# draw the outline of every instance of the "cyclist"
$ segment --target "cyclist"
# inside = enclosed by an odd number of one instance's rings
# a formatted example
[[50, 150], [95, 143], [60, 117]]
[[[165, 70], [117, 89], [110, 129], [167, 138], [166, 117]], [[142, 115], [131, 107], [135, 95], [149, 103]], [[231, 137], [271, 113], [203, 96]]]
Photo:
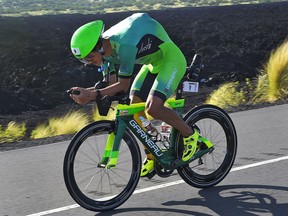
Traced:
[[[174, 93], [186, 70], [186, 61], [183, 54], [170, 38], [160, 23], [152, 18], [147, 13], [136, 13], [119, 22], [104, 32], [104, 26], [103, 21], [99, 20], [90, 22], [78, 28], [74, 33], [71, 39], [71, 50], [75, 57], [85, 64], [94, 64], [103, 68], [103, 79], [105, 82], [107, 73], [110, 73], [110, 82], [109, 86], [99, 89], [92, 87], [88, 88], [72, 87], [71, 90], [76, 90], [81, 91], [79, 95], [71, 94], [71, 98], [77, 103], [83, 105], [103, 95], [107, 95], [111, 96], [122, 91], [128, 91], [131, 81], [132, 83], [130, 93], [131, 103], [146, 102], [146, 112], [154, 118], [165, 122], [178, 130], [183, 135], [184, 147], [182, 160], [187, 161], [193, 156], [197, 148], [197, 141], [200, 133], [187, 125], [175, 111], [164, 106], [164, 102]], [[141, 171], [141, 177], [145, 176], [154, 169], [154, 158], [145, 148], [146, 157], [143, 163]], [[133, 69], [135, 64], [143, 65], [133, 81], [132, 79]], [[136, 121], [140, 122], [139, 117], [146, 114], [143, 113], [135, 117]], [[114, 64], [119, 65], [119, 69], [116, 74]]]

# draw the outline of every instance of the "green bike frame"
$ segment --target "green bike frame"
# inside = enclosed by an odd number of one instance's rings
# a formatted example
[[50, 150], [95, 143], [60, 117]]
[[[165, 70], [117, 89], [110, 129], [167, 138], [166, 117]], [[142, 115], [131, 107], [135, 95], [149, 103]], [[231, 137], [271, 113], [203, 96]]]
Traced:
[[[175, 144], [179, 138], [178, 133], [174, 128], [172, 129], [169, 149], [162, 150], [150, 137], [141, 126], [137, 122], [134, 118], [134, 114], [144, 111], [145, 107], [145, 102], [127, 105], [118, 104], [116, 114], [116, 119], [115, 130], [110, 133], [107, 140], [106, 146], [102, 160], [99, 166], [104, 167], [108, 169], [115, 167], [117, 163], [119, 148], [120, 150], [120, 144], [127, 126], [133, 133], [142, 143], [147, 149], [155, 158], [163, 168], [168, 169], [174, 169], [180, 166], [187, 164], [196, 159], [209, 152], [211, 147], [213, 146], [211, 142], [202, 137], [198, 138], [201, 140], [208, 146], [208, 149], [201, 151], [197, 153], [189, 160], [185, 162], [176, 158], [175, 151]], [[185, 99], [175, 99], [171, 98], [166, 101], [167, 104], [180, 115], [182, 115]]]

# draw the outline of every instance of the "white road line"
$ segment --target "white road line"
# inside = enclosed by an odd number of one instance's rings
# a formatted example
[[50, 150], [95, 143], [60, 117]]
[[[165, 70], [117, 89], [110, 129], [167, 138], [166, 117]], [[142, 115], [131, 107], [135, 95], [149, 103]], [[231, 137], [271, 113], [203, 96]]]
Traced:
[[[238, 171], [255, 167], [264, 165], [281, 161], [286, 160], [288, 160], [288, 156], [284, 156], [279, 158], [268, 160], [251, 164], [238, 167], [232, 168], [230, 172]], [[184, 183], [184, 181], [183, 180], [180, 180], [172, 182], [146, 188], [135, 190], [133, 194], [137, 194], [144, 193], [150, 191], [159, 189]], [[43, 216], [51, 214], [68, 210], [76, 208], [80, 207], [79, 206], [78, 204], [73, 204], [75, 205], [71, 205], [54, 209], [49, 210], [33, 214], [27, 215], [25, 216]]]
[[55, 213], [64, 211], [76, 208], [80, 207], [79, 206], [78, 204], [74, 204], [74, 205], [67, 206], [54, 209], [41, 212], [33, 214], [27, 215], [28, 216], [43, 216]]
[[239, 167], [233, 168], [232, 167], [231, 172], [236, 171], [237, 171], [250, 168], [259, 166], [272, 163], [277, 162], [284, 160], [287, 160], [288, 158], [288, 156], [283, 156], [285, 157], [282, 157], [274, 159], [264, 161], [255, 163], [253, 164], [246, 165]]

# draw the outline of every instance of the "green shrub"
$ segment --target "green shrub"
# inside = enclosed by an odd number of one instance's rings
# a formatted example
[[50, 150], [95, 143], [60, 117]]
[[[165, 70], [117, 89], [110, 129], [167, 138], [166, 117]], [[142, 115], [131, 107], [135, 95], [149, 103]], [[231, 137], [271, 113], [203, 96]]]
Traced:
[[89, 117], [84, 113], [80, 111], [73, 111], [75, 112], [70, 112], [64, 116], [63, 117], [55, 118], [51, 118], [48, 123], [49, 124], [42, 124], [37, 127], [32, 131], [31, 136], [32, 139], [42, 138], [49, 137], [66, 134], [70, 134], [74, 133], [78, 131], [82, 128], [89, 123]]
[[254, 84], [247, 79], [245, 85], [239, 85], [239, 82], [231, 83], [227, 83], [223, 85], [218, 89], [213, 92], [206, 101], [206, 103], [216, 105], [223, 108], [234, 107], [238, 106], [245, 103], [274, 102], [278, 100], [282, 100], [288, 98], [288, 40], [286, 40], [276, 48], [276, 49], [272, 51], [268, 60], [264, 67], [260, 70], [260, 74], [257, 79], [257, 83], [253, 85]]
[[0, 143], [9, 142], [19, 141], [19, 140], [25, 136], [26, 130], [26, 124], [24, 123], [19, 124], [15, 122], [11, 121], [4, 130], [0, 124]]
[[261, 73], [259, 77], [254, 99], [255, 102], [263, 101], [274, 102], [280, 99], [284, 99], [288, 97], [288, 40], [286, 40], [278, 47], [274, 50], [271, 53], [267, 63], [261, 71]]
[[205, 103], [210, 104], [212, 104], [220, 107], [223, 108], [235, 107], [245, 103], [246, 102], [246, 98], [245, 97], [246, 93], [243, 88], [239, 88], [239, 82], [229, 82], [231, 83], [226, 83], [222, 85], [216, 90], [212, 92], [212, 93], [206, 101]]
[[45, 138], [54, 136], [52, 131], [51, 130], [50, 126], [45, 124], [42, 124], [38, 126], [31, 132], [31, 138], [34, 139]]

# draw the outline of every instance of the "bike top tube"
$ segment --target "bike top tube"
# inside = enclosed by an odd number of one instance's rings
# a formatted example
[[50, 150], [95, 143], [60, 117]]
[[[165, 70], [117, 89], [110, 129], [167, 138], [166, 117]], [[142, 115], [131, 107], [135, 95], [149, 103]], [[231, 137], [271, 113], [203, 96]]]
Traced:
[[[145, 108], [145, 102], [139, 102], [141, 103], [136, 103], [128, 105], [124, 104], [118, 104], [117, 107], [117, 111], [116, 116], [126, 116], [133, 115], [136, 113], [143, 111]], [[166, 103], [173, 109], [177, 108], [181, 108], [184, 107], [184, 99], [180, 99], [170, 98], [164, 103]]]

